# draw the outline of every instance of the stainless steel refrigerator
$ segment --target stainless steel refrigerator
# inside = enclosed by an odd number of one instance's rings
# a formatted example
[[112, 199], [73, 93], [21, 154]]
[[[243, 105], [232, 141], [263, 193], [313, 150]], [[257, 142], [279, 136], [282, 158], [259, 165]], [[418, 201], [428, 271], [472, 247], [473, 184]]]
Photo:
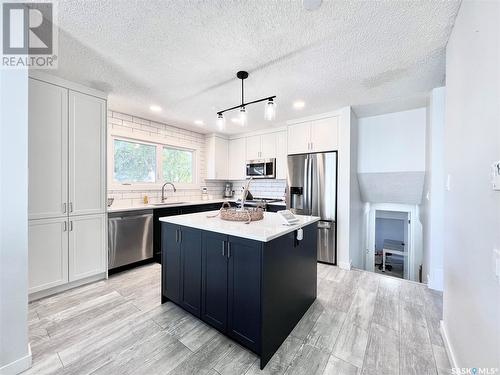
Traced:
[[292, 155], [288, 156], [287, 199], [287, 208], [296, 214], [318, 216], [322, 219], [318, 223], [318, 261], [332, 264], [336, 264], [336, 217], [337, 177], [337, 152], [332, 152]]

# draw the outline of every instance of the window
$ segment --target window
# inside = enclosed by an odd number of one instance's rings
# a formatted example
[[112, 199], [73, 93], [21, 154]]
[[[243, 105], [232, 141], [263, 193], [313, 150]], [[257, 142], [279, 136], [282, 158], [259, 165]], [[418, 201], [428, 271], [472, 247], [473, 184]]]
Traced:
[[192, 188], [197, 181], [196, 174], [196, 150], [181, 148], [147, 140], [141, 140], [113, 137], [111, 144], [113, 148], [110, 152], [112, 156], [111, 164], [109, 170], [109, 177], [112, 184], [116, 187], [119, 185], [127, 185], [129, 189], [135, 186], [139, 189], [151, 188], [154, 189], [161, 187], [161, 184], [168, 181], [181, 185], [191, 185], [186, 187]]
[[137, 182], [148, 183], [155, 182], [156, 170], [156, 146], [154, 145], [116, 139], [114, 141], [114, 180], [121, 183], [132, 183]]
[[163, 180], [166, 181], [191, 184], [193, 182], [193, 152], [189, 150], [183, 150], [166, 147], [163, 147], [162, 152], [162, 162]]

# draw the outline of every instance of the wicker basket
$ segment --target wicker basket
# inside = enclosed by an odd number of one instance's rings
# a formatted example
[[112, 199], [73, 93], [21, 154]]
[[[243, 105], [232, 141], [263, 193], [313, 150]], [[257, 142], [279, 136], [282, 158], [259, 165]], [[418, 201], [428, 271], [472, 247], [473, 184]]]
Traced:
[[262, 220], [264, 218], [263, 209], [262, 207], [258, 206], [255, 208], [243, 208], [245, 209], [237, 208], [232, 208], [228, 202], [224, 202], [218, 214], [210, 217], [215, 217], [220, 215], [221, 219], [229, 221], [239, 221], [247, 223], [254, 221]]

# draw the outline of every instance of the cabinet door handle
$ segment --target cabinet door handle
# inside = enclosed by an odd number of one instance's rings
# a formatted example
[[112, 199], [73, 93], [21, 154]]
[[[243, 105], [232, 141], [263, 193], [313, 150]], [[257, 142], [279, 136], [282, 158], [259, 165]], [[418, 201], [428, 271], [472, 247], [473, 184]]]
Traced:
[[182, 242], [182, 231], [183, 230], [179, 229], [179, 242]]
[[66, 213], [67, 208], [67, 204], [66, 203], [63, 203], [62, 207], [63, 205], [62, 211], [63, 209], [63, 213]]
[[69, 224], [69, 229], [70, 227], [69, 231], [73, 231], [73, 221], [70, 221]]
[[222, 241], [222, 255], [224, 258], [225, 254], [225, 241]]
[[67, 223], [65, 220], [63, 223], [63, 232], [66, 232], [67, 230]]
[[69, 204], [69, 212], [73, 212], [73, 204], [71, 201]]
[[231, 256], [231, 248], [229, 240], [227, 243], [227, 257], [230, 258]]
[[176, 232], [176, 243], [180, 242], [179, 241], [179, 231], [177, 228], [175, 234]]

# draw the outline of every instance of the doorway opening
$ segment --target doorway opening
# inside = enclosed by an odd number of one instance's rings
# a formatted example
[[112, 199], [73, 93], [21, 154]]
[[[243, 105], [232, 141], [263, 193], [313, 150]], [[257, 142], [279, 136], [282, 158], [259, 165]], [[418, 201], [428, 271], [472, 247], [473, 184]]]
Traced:
[[410, 221], [408, 212], [379, 210], [375, 210], [375, 248], [374, 254], [374, 272], [400, 278], [408, 279], [409, 275], [409, 269], [408, 265], [409, 259], [409, 243]]
[[365, 221], [364, 238], [366, 251], [362, 267], [366, 270], [417, 282], [421, 282], [420, 271], [422, 262], [423, 232], [418, 205], [412, 205], [389, 203], [365, 203]]

